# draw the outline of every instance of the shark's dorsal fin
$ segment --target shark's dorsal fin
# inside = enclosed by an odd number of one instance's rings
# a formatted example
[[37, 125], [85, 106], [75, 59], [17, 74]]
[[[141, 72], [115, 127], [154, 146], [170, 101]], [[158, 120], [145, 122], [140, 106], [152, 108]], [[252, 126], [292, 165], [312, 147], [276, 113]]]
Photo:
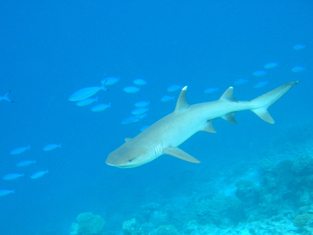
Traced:
[[179, 111], [185, 109], [189, 106], [186, 100], [186, 96], [187, 88], [189, 87], [185, 86], [184, 86], [181, 91], [177, 100], [176, 104], [175, 111]]
[[220, 100], [224, 100], [233, 101], [235, 100], [233, 96], [233, 91], [234, 89], [231, 85], [230, 87], [226, 89], [226, 90], [222, 95], [220, 98]]
[[207, 125], [201, 130], [209, 133], [216, 133], [216, 132], [215, 128], [214, 128], [211, 120], [210, 119], [207, 123]]
[[194, 157], [180, 149], [181, 148], [173, 147], [168, 147], [164, 149], [163, 153], [179, 159], [193, 163], [200, 163], [200, 161]]
[[233, 112], [234, 113], [229, 113], [225, 115], [222, 117], [223, 119], [228, 121], [229, 122], [233, 124], [237, 124], [237, 122], [235, 118], [235, 113]]

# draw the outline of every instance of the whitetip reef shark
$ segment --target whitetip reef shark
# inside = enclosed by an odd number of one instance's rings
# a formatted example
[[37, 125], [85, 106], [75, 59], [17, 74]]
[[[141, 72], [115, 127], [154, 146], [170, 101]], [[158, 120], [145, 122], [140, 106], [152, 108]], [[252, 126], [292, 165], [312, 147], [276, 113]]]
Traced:
[[190, 105], [186, 102], [186, 96], [187, 86], [183, 87], [178, 98], [175, 109], [173, 112], [165, 116], [153, 124], [135, 137], [133, 138], [126, 138], [123, 144], [109, 154], [106, 160], [106, 164], [116, 167], [123, 168], [130, 168], [137, 167], [152, 161], [164, 154], [193, 163], [200, 163], [200, 161], [178, 147], [180, 145], [192, 136], [199, 131], [205, 131], [211, 133], [216, 133], [212, 125], [212, 120], [221, 117], [233, 123], [235, 122], [234, 113], [239, 111], [250, 110], [267, 123], [274, 124], [274, 121], [267, 109], [291, 88], [299, 82], [297, 81], [291, 81], [276, 88], [250, 101], [236, 101], [233, 97], [233, 86], [229, 87], [218, 100]]

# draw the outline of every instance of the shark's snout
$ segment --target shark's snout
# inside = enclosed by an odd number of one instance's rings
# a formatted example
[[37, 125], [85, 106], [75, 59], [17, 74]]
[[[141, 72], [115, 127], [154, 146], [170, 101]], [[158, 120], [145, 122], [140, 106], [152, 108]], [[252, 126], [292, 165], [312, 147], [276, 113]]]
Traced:
[[135, 167], [134, 164], [133, 160], [125, 157], [124, 156], [113, 153], [110, 153], [105, 161], [105, 162], [107, 165], [122, 168], [128, 168]]

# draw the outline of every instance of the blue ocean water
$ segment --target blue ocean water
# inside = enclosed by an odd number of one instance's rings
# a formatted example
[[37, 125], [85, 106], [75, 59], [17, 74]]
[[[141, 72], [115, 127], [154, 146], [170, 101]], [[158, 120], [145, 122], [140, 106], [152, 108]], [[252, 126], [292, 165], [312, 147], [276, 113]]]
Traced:
[[[307, 234], [311, 232], [313, 192], [309, 181], [313, 175], [312, 94], [313, 42], [313, 2], [304, 0], [270, 1], [230, 1], [96, 1], [1, 1], [0, 7], [0, 97], [1, 130], [0, 141], [0, 207], [0, 235], [99, 234], [275, 234], [259, 225], [280, 223], [286, 230], [278, 230], [276, 234]], [[123, 143], [126, 137], [134, 137], [140, 130], [173, 111], [179, 91], [168, 92], [167, 87], [188, 85], [187, 99], [191, 104], [218, 99], [228, 86], [235, 85], [234, 95], [239, 100], [249, 100], [284, 83], [297, 79], [301, 82], [271, 107], [270, 112], [276, 121], [276, 125], [269, 125], [250, 112], [236, 113], [238, 125], [231, 125], [223, 120], [213, 120], [217, 134], [198, 133], [180, 147], [200, 160], [201, 164], [192, 164], [165, 156], [145, 165], [131, 169], [121, 169], [106, 165], [105, 160], [109, 153]], [[96, 94], [97, 103], [111, 104], [106, 110], [92, 113], [89, 106], [79, 107], [67, 100], [75, 91], [86, 87], [101, 86], [101, 81], [110, 76], [120, 78], [117, 83]], [[80, 222], [77, 216], [85, 211], [100, 215], [105, 222], [104, 229], [95, 232], [79, 231]], [[137, 101], [150, 101], [147, 116], [134, 123], [122, 124], [130, 115]], [[132, 86], [135, 79], [143, 79], [147, 84], [139, 86], [141, 90], [132, 94], [122, 91], [125, 87]], [[31, 159], [36, 163], [23, 167], [16, 167], [17, 162]], [[59, 148], [48, 151], [41, 150], [46, 144], [62, 144]], [[13, 156], [9, 151], [29, 146], [29, 150]], [[4, 175], [20, 173], [17, 179], [5, 180]], [[30, 177], [38, 171], [44, 172], [42, 177]], [[92, 226], [95, 230], [98, 216], [87, 215], [96, 221]], [[287, 182], [280, 179], [294, 179]], [[170, 97], [162, 101], [163, 96]]]

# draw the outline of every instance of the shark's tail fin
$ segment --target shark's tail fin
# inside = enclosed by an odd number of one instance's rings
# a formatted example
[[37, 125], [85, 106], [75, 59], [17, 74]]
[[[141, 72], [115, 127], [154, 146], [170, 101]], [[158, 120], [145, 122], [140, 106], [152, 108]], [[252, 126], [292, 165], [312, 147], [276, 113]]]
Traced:
[[253, 112], [263, 120], [268, 123], [273, 124], [275, 123], [274, 119], [271, 116], [267, 109], [274, 103], [282, 96], [291, 88], [299, 82], [297, 81], [292, 81], [278, 87], [256, 98], [251, 101], [252, 106], [251, 111]]

